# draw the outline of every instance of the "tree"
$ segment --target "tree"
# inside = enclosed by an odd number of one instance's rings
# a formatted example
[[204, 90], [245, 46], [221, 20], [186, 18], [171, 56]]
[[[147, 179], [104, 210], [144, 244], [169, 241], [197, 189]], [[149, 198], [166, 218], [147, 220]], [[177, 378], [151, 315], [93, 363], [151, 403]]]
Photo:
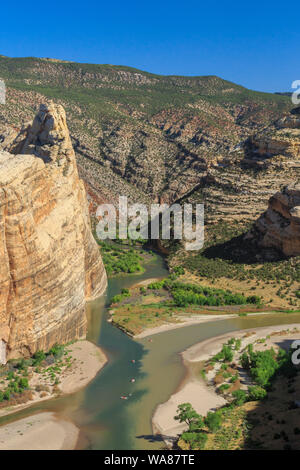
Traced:
[[177, 420], [181, 423], [185, 423], [187, 424], [190, 431], [193, 431], [202, 429], [204, 425], [204, 422], [203, 417], [196, 412], [190, 403], [183, 403], [178, 406], [177, 411], [177, 415], [175, 416], [175, 420]]

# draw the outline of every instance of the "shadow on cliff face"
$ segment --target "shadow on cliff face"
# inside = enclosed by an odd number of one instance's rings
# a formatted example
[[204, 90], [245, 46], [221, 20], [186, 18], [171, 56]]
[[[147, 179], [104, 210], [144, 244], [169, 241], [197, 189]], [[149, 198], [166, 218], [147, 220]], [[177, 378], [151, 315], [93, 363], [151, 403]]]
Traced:
[[[246, 412], [246, 417], [250, 431], [244, 446], [245, 449], [289, 450], [300, 450], [300, 407], [298, 406], [300, 402], [300, 367], [293, 365], [291, 359], [278, 369], [269, 386], [267, 398], [259, 402], [250, 402], [243, 405]], [[276, 345], [289, 352], [293, 340], [277, 340]]]
[[272, 261], [276, 262], [289, 259], [273, 248], [261, 248], [256, 244], [249, 240], [245, 240], [245, 234], [242, 234], [227, 241], [209, 247], [203, 250], [202, 255], [209, 259], [219, 258], [220, 259], [242, 264], [256, 264], [262, 262], [268, 262]]

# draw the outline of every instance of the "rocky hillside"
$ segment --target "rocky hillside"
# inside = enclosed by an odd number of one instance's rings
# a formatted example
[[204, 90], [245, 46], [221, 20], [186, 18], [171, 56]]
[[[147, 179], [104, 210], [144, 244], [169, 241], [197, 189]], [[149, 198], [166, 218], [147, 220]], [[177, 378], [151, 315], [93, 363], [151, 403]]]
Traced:
[[210, 167], [206, 175], [202, 177], [200, 184], [191, 193], [184, 197], [182, 201], [195, 202], [204, 201], [206, 206], [206, 221], [214, 223], [222, 221], [238, 223], [244, 221], [244, 225], [258, 217], [264, 211], [269, 199], [276, 191], [280, 190], [291, 182], [300, 178], [300, 126], [299, 109], [295, 108], [260, 131], [252, 135], [234, 152], [218, 160], [218, 162]]
[[[219, 197], [225, 187], [226, 194], [232, 194], [231, 186], [237, 175], [243, 175], [237, 188], [239, 196], [248, 191], [251, 199], [252, 186], [257, 186], [252, 174], [241, 168], [239, 150], [249, 136], [257, 133], [290, 109], [290, 99], [285, 96], [255, 92], [214, 76], [194, 77], [161, 76], [122, 66], [82, 64], [35, 58], [12, 59], [0, 56], [0, 78], [4, 79], [8, 88], [7, 105], [0, 107], [0, 134], [3, 140], [8, 131], [8, 124], [20, 129], [23, 122], [33, 117], [37, 103], [52, 99], [66, 107], [80, 174], [88, 186], [89, 193], [98, 201], [105, 200], [114, 201], [119, 194], [127, 194], [131, 200], [149, 202], [158, 201], [173, 202], [201, 188], [208, 181], [216, 181], [209, 190], [208, 206]], [[258, 212], [269, 197], [262, 195]], [[231, 211], [229, 200], [224, 206], [224, 211]], [[245, 203], [245, 210], [249, 210], [249, 203]]]
[[2, 140], [6, 150], [0, 151], [0, 251], [1, 256], [0, 277], [1, 286], [0, 299], [0, 349], [2, 363], [8, 358], [35, 353], [37, 349], [47, 349], [57, 342], [66, 342], [86, 335], [85, 299], [100, 295], [104, 290], [106, 285], [106, 277], [98, 247], [92, 235], [90, 228], [86, 194], [82, 180], [79, 179], [75, 157], [67, 127], [64, 109], [59, 105], [42, 106], [32, 124], [23, 128], [20, 134], [11, 129]]

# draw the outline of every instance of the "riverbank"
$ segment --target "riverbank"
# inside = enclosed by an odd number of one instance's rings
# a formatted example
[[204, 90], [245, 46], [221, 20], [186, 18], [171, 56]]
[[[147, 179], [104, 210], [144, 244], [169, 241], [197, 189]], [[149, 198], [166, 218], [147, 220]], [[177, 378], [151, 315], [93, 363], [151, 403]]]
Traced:
[[214, 288], [208, 288], [195, 284], [184, 283], [184, 278], [178, 281], [176, 276], [159, 279], [152, 279], [144, 280], [128, 288], [123, 288], [119, 294], [110, 298], [109, 321], [130, 336], [138, 339], [183, 326], [187, 326], [208, 321], [213, 321], [221, 319], [227, 319], [254, 314], [266, 314], [267, 309], [261, 302], [261, 298], [254, 295], [246, 297], [242, 294], [238, 294]]
[[70, 450], [75, 448], [79, 435], [79, 430], [72, 422], [57, 418], [54, 413], [48, 412], [36, 414], [32, 416], [18, 420], [0, 427], [0, 450]]
[[[222, 313], [216, 314], [206, 313], [204, 314], [199, 314], [191, 316], [186, 316], [180, 315], [176, 316], [177, 323], [167, 323], [153, 328], [149, 328], [141, 333], [132, 337], [135, 339], [140, 339], [160, 333], [175, 329], [203, 323], [207, 323], [226, 319], [237, 318], [240, 316], [234, 313], [232, 314], [226, 314]], [[249, 317], [253, 316], [272, 315], [275, 313], [272, 311], [270, 312], [258, 312], [244, 313], [244, 315]]]
[[182, 403], [190, 403], [197, 412], [202, 415], [206, 415], [208, 411], [214, 411], [228, 402], [222, 395], [217, 393], [215, 388], [208, 385], [205, 381], [200, 378], [200, 374], [201, 364], [216, 354], [221, 350], [223, 344], [232, 337], [241, 339], [243, 348], [257, 340], [268, 336], [264, 346], [271, 346], [274, 341], [273, 335], [280, 335], [280, 344], [291, 338], [295, 339], [300, 333], [295, 334], [291, 331], [287, 333], [287, 330], [299, 329], [299, 324], [280, 325], [242, 330], [228, 333], [212, 338], [206, 340], [194, 345], [181, 353], [185, 365], [187, 369], [187, 376], [177, 392], [170, 397], [168, 401], [158, 406], [155, 411], [152, 420], [153, 432], [162, 436], [166, 444], [170, 447], [177, 440], [177, 436], [185, 430], [186, 426], [173, 419], [176, 414], [177, 406]]
[[5, 407], [5, 402], [1, 402], [0, 417], [14, 413], [43, 401], [45, 401], [62, 395], [74, 393], [87, 385], [106, 364], [107, 358], [101, 349], [92, 343], [86, 340], [81, 340], [67, 346], [67, 358], [64, 365], [59, 366], [59, 374], [53, 382], [53, 372], [58, 366], [42, 366], [29, 371], [28, 378], [30, 393], [26, 402], [16, 404], [12, 401]]
[[161, 325], [153, 328], [149, 328], [145, 330], [141, 333], [132, 337], [135, 339], [140, 339], [157, 334], [165, 332], [171, 330], [188, 326], [195, 324], [206, 323], [218, 320], [222, 320], [237, 317], [237, 314], [221, 314], [217, 315], [211, 314], [202, 314], [204, 315], [198, 314], [200, 315], [188, 316], [181, 316], [179, 315], [175, 317], [177, 322], [172, 323], [172, 322]]
[[[200, 362], [208, 360], [213, 355], [217, 353], [221, 349], [223, 344], [229, 339], [233, 337], [238, 338], [242, 338], [245, 334], [249, 336], [243, 340], [243, 345], [245, 346], [251, 342], [268, 335], [286, 330], [300, 327], [300, 323], [278, 325], [241, 330], [228, 333], [212, 338], [206, 340], [194, 345], [181, 353], [184, 360], [190, 363], [193, 362]], [[250, 336], [248, 333], [254, 333]]]
[[[152, 343], [146, 340], [136, 341], [106, 321], [107, 315], [106, 301], [103, 297], [87, 304], [87, 311], [89, 338], [110, 354], [110, 363], [94, 380], [90, 386], [76, 394], [48, 402], [40, 402], [39, 409], [47, 410], [52, 409], [59, 417], [75, 423], [81, 432], [76, 448], [84, 449], [88, 448], [93, 450], [115, 448], [153, 450], [162, 448], [163, 442], [152, 437], [151, 418], [157, 404], [165, 402], [177, 390], [184, 374], [184, 368], [178, 354], [203, 339], [219, 335], [230, 330], [245, 328], [255, 325], [260, 326], [277, 322], [277, 313], [271, 321], [268, 315], [247, 316], [228, 319], [223, 322], [210, 322], [177, 329], [156, 336]], [[108, 299], [120, 293], [122, 288], [130, 288], [138, 283], [148, 283], [146, 278], [154, 281], [164, 278], [168, 275], [163, 260], [159, 259], [147, 264], [145, 273], [109, 279], [107, 295]], [[278, 319], [290, 323], [300, 321], [300, 315], [285, 315], [279, 314]], [[132, 399], [120, 400], [120, 396], [132, 394]], [[5, 419], [5, 423], [17, 417], [11, 416]], [[30, 414], [32, 409], [27, 409], [26, 414]], [[129, 380], [134, 377], [135, 384]], [[131, 362], [135, 358], [135, 365]]]

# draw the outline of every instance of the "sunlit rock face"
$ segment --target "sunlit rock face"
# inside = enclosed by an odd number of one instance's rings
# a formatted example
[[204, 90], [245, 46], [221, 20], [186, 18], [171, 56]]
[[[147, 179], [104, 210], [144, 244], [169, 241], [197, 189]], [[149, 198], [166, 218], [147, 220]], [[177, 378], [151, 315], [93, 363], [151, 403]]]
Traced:
[[275, 248], [281, 252], [284, 256], [295, 256], [300, 255], [300, 183], [293, 183], [274, 195], [270, 199], [268, 209], [259, 218], [255, 223], [251, 231], [247, 234], [246, 238], [257, 242], [259, 246], [266, 248]]
[[0, 362], [22, 355], [29, 355], [40, 349], [49, 349], [55, 342], [62, 343], [86, 336], [86, 327], [85, 303], [87, 298], [93, 298], [102, 294], [106, 287], [106, 275], [98, 248], [91, 232], [86, 195], [83, 183], [79, 178], [74, 154], [66, 122], [65, 110], [60, 106], [51, 104], [47, 106], [42, 105], [32, 124], [11, 139], [8, 152], [0, 150], [0, 284]]

